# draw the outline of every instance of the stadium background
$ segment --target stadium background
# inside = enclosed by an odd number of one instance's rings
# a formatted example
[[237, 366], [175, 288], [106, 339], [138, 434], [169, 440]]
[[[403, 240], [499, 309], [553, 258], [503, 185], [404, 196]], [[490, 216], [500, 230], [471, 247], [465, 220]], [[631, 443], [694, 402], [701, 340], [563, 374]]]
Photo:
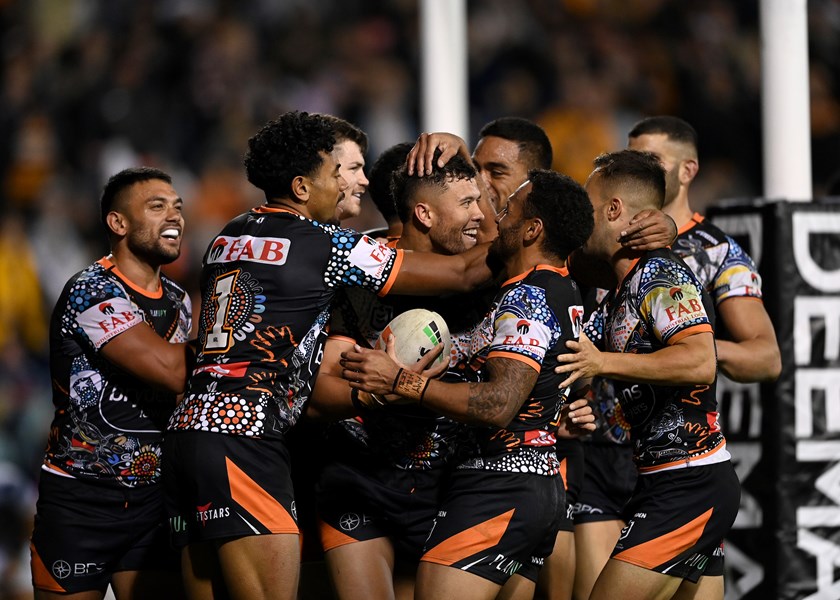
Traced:
[[[128, 165], [149, 164], [168, 170], [186, 203], [187, 241], [182, 258], [168, 270], [178, 280], [194, 288], [199, 260], [207, 241], [229, 217], [262, 200], [243, 178], [241, 160], [247, 138], [265, 121], [291, 108], [337, 114], [358, 124], [371, 136], [369, 163], [388, 145], [416, 138], [419, 131], [418, 0], [255, 0], [248, 2], [201, 0], [138, 1], [124, 0], [0, 0], [0, 510], [4, 525], [0, 539], [0, 580], [26, 535], [40, 456], [51, 412], [46, 354], [46, 318], [67, 277], [107, 251], [97, 216], [97, 198], [107, 176]], [[556, 155], [555, 168], [583, 180], [596, 153], [623, 147], [630, 124], [646, 114], [675, 114], [691, 122], [700, 132], [701, 171], [690, 195], [695, 208], [704, 210], [724, 199], [762, 196], [760, 52], [757, 0], [682, 2], [662, 0], [480, 0], [467, 2], [471, 146], [482, 123], [504, 114], [533, 118], [549, 131]], [[807, 4], [810, 59], [811, 130], [814, 194], [821, 197], [837, 184], [840, 171], [840, 1], [812, 0]], [[371, 204], [354, 225], [363, 228], [379, 223]], [[763, 243], [782, 243], [765, 234]]]

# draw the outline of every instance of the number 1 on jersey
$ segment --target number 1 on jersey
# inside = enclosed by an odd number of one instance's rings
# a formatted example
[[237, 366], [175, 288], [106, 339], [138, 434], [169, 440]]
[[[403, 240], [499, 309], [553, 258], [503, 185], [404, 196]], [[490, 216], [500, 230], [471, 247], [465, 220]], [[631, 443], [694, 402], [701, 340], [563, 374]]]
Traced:
[[204, 346], [204, 352], [225, 352], [231, 347], [232, 328], [228, 324], [227, 318], [230, 307], [232, 289], [240, 271], [236, 270], [218, 277], [215, 283], [211, 299], [215, 304], [215, 316], [212, 327], [208, 329]]

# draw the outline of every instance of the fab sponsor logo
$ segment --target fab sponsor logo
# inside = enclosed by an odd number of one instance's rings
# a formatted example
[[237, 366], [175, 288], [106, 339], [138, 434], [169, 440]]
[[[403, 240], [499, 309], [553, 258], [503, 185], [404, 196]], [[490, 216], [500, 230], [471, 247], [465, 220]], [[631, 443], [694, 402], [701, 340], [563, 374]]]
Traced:
[[215, 239], [208, 254], [207, 264], [229, 263], [239, 261], [244, 261], [275, 265], [282, 265], [286, 263], [290, 246], [290, 240], [286, 238], [262, 237], [245, 235], [237, 237], [220, 236]]

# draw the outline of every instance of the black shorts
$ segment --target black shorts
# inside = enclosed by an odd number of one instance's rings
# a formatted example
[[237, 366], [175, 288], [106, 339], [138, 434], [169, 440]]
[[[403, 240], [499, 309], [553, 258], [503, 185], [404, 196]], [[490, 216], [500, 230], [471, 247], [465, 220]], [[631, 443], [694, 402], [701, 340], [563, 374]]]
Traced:
[[573, 507], [573, 518], [576, 525], [592, 522], [622, 520], [623, 509], [632, 494], [637, 477], [637, 470], [632, 458], [633, 452], [632, 445], [584, 443], [584, 472], [582, 488]]
[[287, 448], [282, 440], [269, 440], [217, 433], [194, 431], [169, 431], [165, 437], [162, 469], [167, 513], [173, 544], [180, 547], [196, 541], [280, 533], [299, 534]]
[[317, 490], [318, 511], [321, 540], [324, 552], [349, 543], [385, 537], [390, 538], [398, 555], [414, 561], [419, 560], [439, 505], [442, 474], [441, 470], [428, 471], [406, 470], [386, 465], [365, 467], [349, 462], [334, 462], [325, 466]]
[[123, 571], [180, 571], [179, 553], [169, 546], [161, 485], [155, 484], [134, 488], [119, 489], [41, 471], [35, 523], [31, 541], [31, 569], [34, 588], [63, 594], [106, 589], [113, 573]]
[[703, 575], [723, 575], [723, 540], [729, 531], [739, 510], [740, 484], [732, 464], [727, 461], [715, 464], [664, 471], [640, 476], [633, 495], [625, 509], [625, 524], [611, 557], [651, 570], [682, 578], [695, 583]]
[[561, 478], [511, 473], [458, 469], [451, 476], [421, 560], [460, 569], [502, 585], [515, 573], [534, 581], [545, 558], [552, 552], [558, 528], [560, 509], [565, 504]]
[[574, 525], [573, 515], [575, 505], [583, 484], [584, 476], [584, 451], [582, 441], [575, 439], [569, 439], [559, 438], [557, 442], [557, 455], [561, 463], [561, 473], [565, 489], [565, 510], [560, 513], [559, 531], [574, 532]]

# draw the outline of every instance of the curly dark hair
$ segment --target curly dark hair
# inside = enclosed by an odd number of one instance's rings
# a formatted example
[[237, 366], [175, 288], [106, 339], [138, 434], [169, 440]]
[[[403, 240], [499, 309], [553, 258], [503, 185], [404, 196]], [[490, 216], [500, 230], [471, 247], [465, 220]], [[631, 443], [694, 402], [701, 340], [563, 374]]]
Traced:
[[583, 187], [570, 177], [550, 170], [537, 169], [529, 171], [529, 177], [532, 187], [522, 207], [524, 218], [540, 218], [544, 225], [544, 235], [542, 246], [544, 252], [558, 257], [564, 260], [576, 249], [583, 245], [591, 235], [594, 227], [593, 209], [586, 192]]
[[322, 153], [332, 152], [335, 142], [335, 134], [332, 124], [321, 114], [292, 111], [283, 114], [275, 120], [270, 121], [248, 140], [248, 148], [244, 160], [248, 180], [265, 193], [267, 199], [291, 197], [291, 183], [295, 177], [312, 175], [323, 163]]
[[127, 168], [111, 176], [103, 189], [100, 201], [100, 217], [103, 224], [107, 227], [106, 217], [113, 209], [113, 207], [121, 193], [128, 188], [136, 183], [151, 180], [161, 180], [170, 184], [172, 183], [171, 176], [167, 173], [159, 169], [153, 167], [141, 166], [142, 167]]
[[431, 187], [438, 187], [442, 192], [451, 180], [472, 179], [477, 176], [477, 172], [471, 163], [460, 155], [453, 156], [442, 168], [437, 165], [441, 153], [440, 149], [436, 149], [432, 161], [432, 173], [424, 176], [408, 175], [407, 166], [403, 165], [399, 170], [394, 171], [391, 182], [391, 191], [395, 204], [397, 214], [403, 224], [409, 221], [417, 194], [420, 189]]
[[618, 187], [623, 190], [627, 200], [633, 203], [636, 208], [641, 208], [648, 204], [660, 210], [664, 203], [666, 182], [664, 169], [659, 159], [655, 154], [631, 150], [623, 150], [599, 155], [593, 162], [596, 170], [593, 175], [597, 174], [608, 193], [613, 194]]
[[389, 223], [398, 218], [394, 198], [391, 191], [391, 184], [392, 174], [398, 169], [405, 164], [408, 155], [414, 144], [410, 142], [403, 142], [390, 147], [382, 152], [370, 169], [368, 191], [372, 201], [385, 219]]

